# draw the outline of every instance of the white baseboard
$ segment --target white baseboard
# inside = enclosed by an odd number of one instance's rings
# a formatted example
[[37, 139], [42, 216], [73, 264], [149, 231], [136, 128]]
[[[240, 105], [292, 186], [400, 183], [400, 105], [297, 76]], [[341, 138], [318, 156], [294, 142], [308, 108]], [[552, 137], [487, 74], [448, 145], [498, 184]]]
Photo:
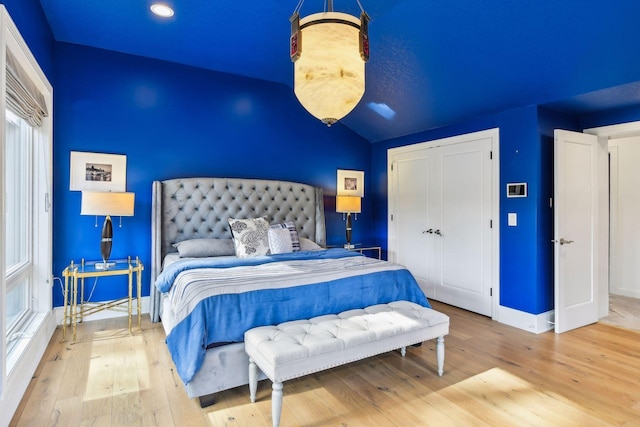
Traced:
[[633, 298], [640, 299], [640, 290], [633, 289], [617, 288], [612, 288], [610, 291], [611, 294], [616, 295]]
[[497, 321], [501, 323], [534, 333], [541, 333], [554, 329], [554, 314], [553, 310], [543, 313], [537, 315], [517, 310], [503, 306], [499, 306]]
[[[91, 315], [85, 318], [86, 321], [98, 320], [114, 318], [128, 316], [127, 312], [123, 311], [104, 310], [97, 313]], [[61, 325], [63, 320], [63, 307], [56, 307], [54, 310], [54, 317], [57, 325]], [[141, 297], [141, 312], [144, 314], [149, 312], [149, 297]], [[135, 299], [134, 304], [135, 306]]]

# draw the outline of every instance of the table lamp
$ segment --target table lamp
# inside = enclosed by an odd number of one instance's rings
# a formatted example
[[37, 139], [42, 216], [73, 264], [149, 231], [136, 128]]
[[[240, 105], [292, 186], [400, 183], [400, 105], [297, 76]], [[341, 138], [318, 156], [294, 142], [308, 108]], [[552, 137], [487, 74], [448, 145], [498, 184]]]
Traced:
[[81, 211], [81, 215], [86, 215], [105, 216], [105, 220], [102, 228], [100, 248], [103, 263], [96, 263], [96, 269], [107, 269], [115, 265], [115, 262], [110, 263], [108, 262], [111, 252], [112, 246], [113, 232], [111, 216], [134, 216], [134, 192], [108, 192], [82, 191]]
[[353, 249], [355, 246], [351, 244], [352, 230], [352, 224], [351, 213], [361, 213], [361, 198], [357, 196], [339, 195], [336, 198], [336, 212], [346, 214], [346, 243], [344, 246], [345, 249]]

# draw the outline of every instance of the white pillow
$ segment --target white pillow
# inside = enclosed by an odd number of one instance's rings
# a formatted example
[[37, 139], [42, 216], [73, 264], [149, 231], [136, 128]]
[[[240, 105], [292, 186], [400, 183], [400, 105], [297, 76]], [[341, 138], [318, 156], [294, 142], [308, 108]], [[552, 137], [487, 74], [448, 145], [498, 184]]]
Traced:
[[271, 254], [275, 254], [288, 253], [293, 252], [293, 248], [290, 233], [287, 228], [277, 228], [269, 227], [268, 234], [269, 246]]
[[300, 245], [296, 227], [293, 221], [288, 221], [284, 223], [271, 225], [268, 231], [268, 235], [270, 251], [272, 254], [287, 253], [300, 251]]
[[319, 250], [323, 249], [322, 247], [318, 245], [314, 242], [309, 239], [302, 237], [300, 237], [300, 247], [301, 251], [308, 251]]
[[232, 232], [236, 255], [239, 258], [255, 257], [265, 255], [269, 252], [268, 233], [269, 225], [265, 218], [243, 219], [230, 219], [228, 221]]

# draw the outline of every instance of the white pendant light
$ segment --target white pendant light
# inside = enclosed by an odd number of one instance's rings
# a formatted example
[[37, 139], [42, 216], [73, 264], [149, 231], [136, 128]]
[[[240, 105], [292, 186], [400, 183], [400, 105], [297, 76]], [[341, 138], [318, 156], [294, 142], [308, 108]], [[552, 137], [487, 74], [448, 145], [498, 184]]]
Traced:
[[333, 1], [328, 1], [328, 11], [310, 15], [300, 20], [298, 12], [303, 2], [300, 2], [290, 19], [292, 24], [291, 47], [291, 58], [294, 63], [294, 91], [297, 98], [306, 110], [324, 123], [330, 126], [348, 114], [359, 102], [365, 92], [365, 63], [369, 58], [368, 16], [361, 6], [361, 15], [359, 19], [348, 14], [333, 11]]

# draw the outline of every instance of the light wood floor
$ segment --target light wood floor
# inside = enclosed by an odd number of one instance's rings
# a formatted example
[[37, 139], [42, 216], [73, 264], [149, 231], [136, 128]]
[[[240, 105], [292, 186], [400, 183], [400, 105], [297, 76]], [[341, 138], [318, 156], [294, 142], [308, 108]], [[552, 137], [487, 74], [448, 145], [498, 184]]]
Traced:
[[[428, 342], [418, 348], [410, 348], [405, 358], [394, 352], [284, 383], [283, 426], [624, 426], [640, 425], [640, 333], [599, 323], [559, 335], [550, 332], [537, 335], [499, 324], [490, 319], [434, 302], [433, 307], [451, 316], [451, 333], [446, 338], [445, 375], [439, 378], [435, 372], [435, 342]], [[128, 336], [124, 319], [84, 323], [80, 328], [78, 344], [60, 343], [60, 329], [56, 332], [11, 425], [24, 426], [271, 426], [270, 382], [260, 382], [256, 404], [249, 403], [248, 386], [217, 394], [216, 405], [201, 410], [197, 401], [187, 398], [166, 349], [163, 330], [159, 324], [143, 323], [143, 330]]]
[[599, 320], [599, 322], [631, 329], [640, 330], [640, 299], [611, 294], [609, 296], [609, 316]]

